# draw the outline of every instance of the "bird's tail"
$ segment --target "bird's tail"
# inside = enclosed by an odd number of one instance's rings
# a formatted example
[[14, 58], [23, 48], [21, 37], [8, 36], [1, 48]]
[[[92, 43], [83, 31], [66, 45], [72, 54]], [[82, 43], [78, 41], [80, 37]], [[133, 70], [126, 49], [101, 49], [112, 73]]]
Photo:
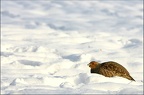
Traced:
[[130, 76], [128, 77], [126, 78], [133, 81], [136, 81]]

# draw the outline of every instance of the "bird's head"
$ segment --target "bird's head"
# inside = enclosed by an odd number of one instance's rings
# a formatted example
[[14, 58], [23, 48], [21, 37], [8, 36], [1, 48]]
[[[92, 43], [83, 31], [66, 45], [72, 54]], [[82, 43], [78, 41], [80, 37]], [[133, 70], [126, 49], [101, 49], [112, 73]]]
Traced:
[[99, 64], [99, 63], [95, 61], [92, 61], [87, 65], [92, 69], [96, 68]]

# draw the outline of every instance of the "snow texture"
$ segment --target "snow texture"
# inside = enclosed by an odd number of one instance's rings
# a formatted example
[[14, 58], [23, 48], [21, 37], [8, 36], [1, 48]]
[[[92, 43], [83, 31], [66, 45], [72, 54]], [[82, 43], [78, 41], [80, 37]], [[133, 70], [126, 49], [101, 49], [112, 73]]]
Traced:
[[[56, 0], [1, 0], [1, 94], [71, 94], [114, 94], [118, 95], [123, 94], [143, 94], [143, 1], [141, 0], [97, 0], [84, 1], [80, 0], [71, 0], [73, 1], [66, 0], [62, 1]], [[101, 75], [95, 74], [90, 74], [90, 68], [86, 65], [91, 61], [99, 61], [97, 62], [113, 61], [117, 62], [124, 66], [130, 73], [132, 77], [136, 80], [136, 82], [132, 82], [126, 79], [119, 77], [115, 77], [109, 78]]]

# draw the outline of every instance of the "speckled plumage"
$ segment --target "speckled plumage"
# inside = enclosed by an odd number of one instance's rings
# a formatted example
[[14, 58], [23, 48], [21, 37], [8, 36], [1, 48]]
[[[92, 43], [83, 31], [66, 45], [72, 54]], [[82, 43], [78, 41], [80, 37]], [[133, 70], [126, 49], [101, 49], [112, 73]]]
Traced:
[[95, 73], [103, 75], [106, 77], [112, 77], [117, 76], [125, 78], [130, 80], [135, 81], [130, 75], [126, 68], [121, 65], [117, 63], [112, 61], [101, 63], [101, 64], [97, 62], [93, 61], [88, 64], [91, 69], [91, 73]]

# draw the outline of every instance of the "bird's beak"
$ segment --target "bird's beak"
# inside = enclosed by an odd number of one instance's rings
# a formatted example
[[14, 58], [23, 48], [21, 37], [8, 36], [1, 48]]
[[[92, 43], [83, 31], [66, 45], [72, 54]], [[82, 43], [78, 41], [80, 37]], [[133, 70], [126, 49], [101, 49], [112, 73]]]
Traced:
[[91, 64], [86, 64], [89, 66]]

